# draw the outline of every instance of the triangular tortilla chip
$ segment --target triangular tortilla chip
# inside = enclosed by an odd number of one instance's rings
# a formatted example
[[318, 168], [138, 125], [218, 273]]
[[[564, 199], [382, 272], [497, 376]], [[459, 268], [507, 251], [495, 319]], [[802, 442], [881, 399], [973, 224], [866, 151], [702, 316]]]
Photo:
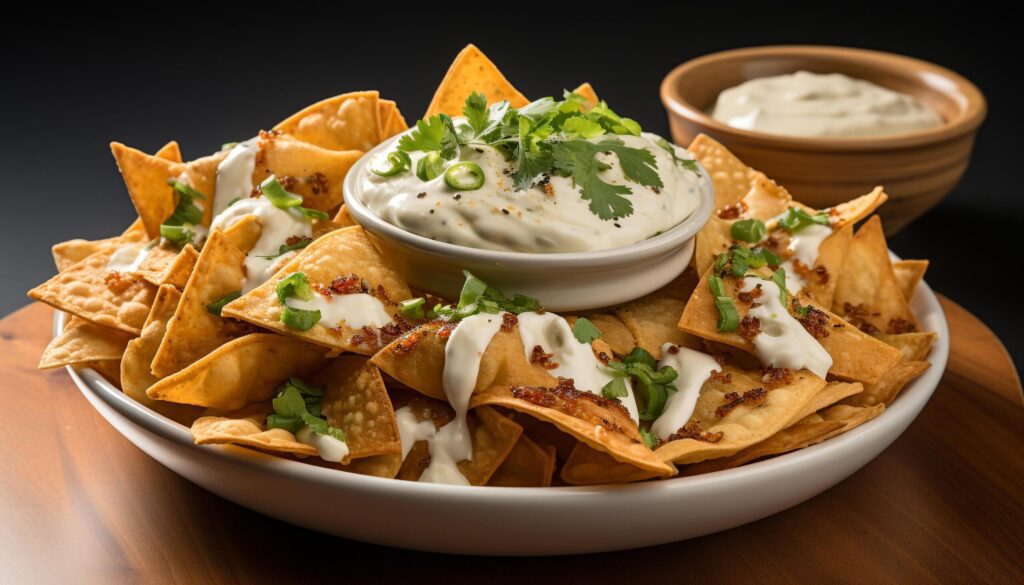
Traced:
[[159, 381], [147, 390], [147, 395], [153, 399], [231, 411], [239, 409], [249, 404], [270, 399], [281, 382], [291, 376], [305, 376], [321, 368], [325, 362], [323, 349], [294, 338], [271, 334], [253, 333], [226, 343], [187, 368]]
[[165, 159], [169, 161], [180, 163], [183, 162], [179, 144], [175, 141], [172, 140], [167, 143], [155, 153], [156, 157]]
[[185, 169], [183, 164], [147, 154], [117, 142], [112, 142], [111, 149], [133, 203], [145, 227], [147, 235], [151, 239], [159, 237], [161, 224], [173, 213], [177, 203], [172, 187], [167, 183], [168, 179], [177, 178]]
[[893, 271], [900, 288], [908, 302], [912, 299], [918, 285], [923, 279], [929, 264], [929, 260], [901, 260], [893, 262]]
[[145, 230], [129, 232], [120, 236], [97, 240], [74, 239], [56, 244], [50, 249], [58, 272], [62, 272], [72, 265], [94, 254], [101, 252], [113, 253], [119, 248], [127, 244], [136, 243], [144, 243], [146, 239]]
[[95, 361], [120, 361], [125, 349], [132, 337], [125, 332], [97, 325], [73, 315], [68, 320], [61, 333], [48, 344], [41, 357], [38, 369], [50, 369], [70, 365], [79, 365]]
[[938, 339], [938, 334], [934, 332], [913, 332], [909, 333], [877, 336], [879, 339], [892, 346], [898, 348], [902, 352], [902, 356], [905, 361], [920, 361], [925, 359], [930, 352], [931, 348]]
[[917, 323], [894, 273], [880, 219], [875, 215], [858, 230], [845, 258], [841, 276], [836, 288], [832, 309], [865, 332], [873, 335], [906, 333], [918, 330]]
[[[825, 335], [816, 339], [832, 357], [833, 363], [829, 373], [842, 379], [870, 384], [878, 381], [886, 371], [900, 360], [900, 351], [871, 337], [812, 301], [804, 302], [821, 312], [824, 320], [820, 328]], [[736, 332], [717, 332], [718, 314], [708, 283], [709, 272], [701, 280], [685, 308], [679, 327], [685, 331], [707, 340], [720, 342], [754, 354], [753, 343]], [[735, 300], [735, 278], [723, 278], [727, 294], [732, 295], [741, 320], [749, 310], [746, 304]]]
[[631, 332], [638, 346], [646, 350], [656, 359], [661, 359], [661, 350], [665, 343], [696, 349], [702, 348], [700, 339], [682, 331], [677, 326], [686, 303], [698, 280], [693, 269], [689, 269], [668, 285], [656, 291], [613, 310]]
[[736, 204], [747, 194], [756, 175], [757, 171], [749, 167], [719, 143], [705, 134], [699, 134], [687, 148], [701, 164], [709, 174], [714, 190], [714, 209], [719, 210], [727, 206]]
[[585, 82], [573, 90], [571, 92], [579, 95], [585, 99], [590, 109], [597, 105], [599, 99], [595, 91], [589, 82]]
[[443, 113], [453, 116], [461, 116], [465, 100], [474, 92], [483, 93], [490, 104], [504, 100], [508, 100], [512, 108], [518, 108], [530, 103], [528, 99], [512, 86], [493, 63], [475, 45], [469, 44], [456, 57], [439, 86], [424, 116], [425, 118]]
[[379, 110], [378, 113], [380, 125], [378, 143], [403, 132], [408, 130], [408, 125], [399, 110], [396, 103], [390, 100], [379, 100], [378, 105]]
[[113, 251], [96, 253], [73, 265], [44, 283], [29, 291], [28, 297], [106, 327], [114, 328], [135, 336], [139, 335], [153, 300], [156, 288], [143, 280], [133, 276], [108, 270], [107, 266]]
[[293, 433], [287, 430], [278, 428], [266, 429], [266, 417], [274, 410], [267, 401], [249, 406], [240, 411], [224, 416], [204, 416], [196, 420], [191, 426], [191, 434], [196, 445], [209, 445], [232, 444], [249, 447], [276, 453], [284, 453], [301, 457], [317, 457], [319, 453], [315, 447], [298, 441]]
[[[584, 316], [596, 326], [601, 333], [600, 339], [606, 343], [615, 354], [622, 356], [629, 354], [637, 345], [637, 340], [628, 326], [618, 316], [606, 314], [591, 314]], [[566, 317], [572, 327], [575, 325], [575, 317]]]
[[212, 313], [208, 309], [208, 305], [230, 293], [240, 291], [245, 277], [244, 261], [245, 256], [220, 229], [212, 232], [203, 247], [191, 277], [188, 281], [174, 315], [167, 325], [166, 333], [152, 363], [152, 373], [158, 377], [165, 377], [181, 370], [225, 343], [247, 332], [247, 328], [234, 321]]
[[920, 375], [930, 367], [930, 363], [925, 361], [901, 361], [885, 372], [877, 383], [865, 385], [864, 391], [844, 400], [843, 404], [854, 406], [873, 406], [882, 404], [887, 405], [891, 404], [906, 384]]
[[223, 315], [247, 321], [262, 327], [307, 340], [330, 348], [369, 355], [377, 352], [381, 338], [379, 332], [372, 336], [346, 325], [330, 328], [319, 322], [307, 331], [293, 330], [280, 321], [282, 306], [276, 294], [277, 283], [283, 278], [295, 272], [304, 272], [310, 284], [329, 287], [336, 278], [353, 274], [361, 278], [368, 290], [384, 303], [386, 312], [394, 318], [398, 310], [397, 303], [411, 297], [411, 291], [370, 242], [361, 228], [353, 227], [331, 232], [314, 241], [289, 262], [271, 279], [223, 308]]
[[554, 447], [543, 448], [524, 434], [519, 437], [514, 447], [490, 478], [487, 485], [506, 487], [547, 487], [551, 485], [556, 461]]
[[303, 197], [303, 206], [327, 212], [334, 212], [343, 202], [342, 186], [349, 169], [364, 153], [359, 150], [330, 150], [284, 136], [278, 136], [266, 141], [262, 152], [264, 156], [258, 157], [252, 183], [257, 186], [270, 175], [275, 175], [280, 183], [290, 192]]
[[347, 93], [326, 99], [305, 108], [275, 126], [274, 130], [290, 135], [304, 142], [329, 150], [355, 150], [368, 151], [381, 141], [380, 133], [381, 125], [379, 103], [379, 94], [376, 90]]
[[150, 365], [164, 335], [167, 323], [173, 315], [182, 294], [173, 285], [164, 285], [159, 288], [150, 312], [143, 327], [141, 336], [129, 342], [120, 362], [121, 388], [127, 396], [149, 408], [182, 424], [189, 425], [201, 414], [203, 409], [197, 407], [154, 400], [146, 396], [146, 390], [159, 380], [151, 372]]
[[711, 377], [703, 386], [694, 411], [686, 425], [677, 432], [678, 438], [663, 443], [654, 451], [662, 460], [685, 464], [732, 455], [740, 450], [764, 440], [790, 425], [795, 418], [825, 386], [826, 382], [806, 370], [792, 373], [792, 379], [784, 385], [766, 389], [760, 371], [747, 372], [725, 365], [722, 376]]
[[160, 258], [161, 262], [150, 262], [149, 255], [141, 264], [137, 274], [148, 282], [156, 286], [171, 284], [180, 289], [184, 289], [200, 255], [191, 244], [186, 244], [178, 253], [167, 259]]
[[329, 424], [344, 431], [349, 452], [345, 462], [355, 459], [380, 455], [401, 453], [401, 441], [392, 404], [378, 369], [365, 358], [360, 356], [342, 356], [331, 361], [330, 365], [313, 378], [312, 385], [324, 388], [322, 414]]

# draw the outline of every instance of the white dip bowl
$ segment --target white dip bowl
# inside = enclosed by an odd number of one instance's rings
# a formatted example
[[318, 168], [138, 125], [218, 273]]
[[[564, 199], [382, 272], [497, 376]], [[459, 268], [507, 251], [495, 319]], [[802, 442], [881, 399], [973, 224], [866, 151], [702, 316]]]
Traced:
[[374, 243], [413, 288], [449, 299], [457, 299], [464, 281], [464, 269], [507, 294], [520, 293], [539, 299], [546, 309], [554, 311], [574, 311], [612, 306], [643, 296], [669, 283], [687, 267], [693, 254], [695, 236], [709, 218], [713, 204], [713, 190], [706, 172], [702, 170], [701, 179], [705, 184], [699, 205], [690, 216], [674, 227], [655, 237], [627, 246], [605, 250], [565, 253], [532, 253], [483, 250], [433, 240], [399, 228], [381, 219], [363, 203], [359, 177], [369, 170], [364, 167], [380, 152], [391, 148], [397, 137], [382, 143], [361, 158], [349, 171], [344, 184], [344, 200], [351, 215], [367, 232]]

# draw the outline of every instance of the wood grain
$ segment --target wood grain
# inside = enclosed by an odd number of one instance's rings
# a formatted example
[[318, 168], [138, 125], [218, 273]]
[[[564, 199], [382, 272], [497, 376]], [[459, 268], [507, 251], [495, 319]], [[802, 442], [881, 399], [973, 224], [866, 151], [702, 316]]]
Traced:
[[955, 323], [957, 335], [951, 335], [951, 349], [947, 371], [952, 375], [965, 377], [967, 381], [983, 387], [1020, 406], [1024, 406], [1024, 396], [1020, 378], [1010, 355], [1003, 344], [987, 326], [964, 308], [940, 294], [939, 299], [952, 329]]
[[[389, 549], [318, 534], [250, 512], [192, 485], [145, 456], [96, 414], [63, 371], [37, 372], [34, 365], [49, 336], [51, 311], [35, 304], [0, 320], [0, 373], [0, 583], [181, 583], [410, 582], [441, 580], [449, 582], [671, 582], [1024, 582], [1024, 487], [1024, 408], [1009, 408], [1005, 398], [976, 383], [973, 370], [949, 372], [917, 421], [891, 448], [851, 478], [810, 501], [762, 521], [703, 538], [635, 551], [589, 556], [530, 559], [462, 558]], [[971, 338], [981, 356], [995, 355], [994, 339]], [[960, 315], [950, 310], [952, 338], [965, 335]]]

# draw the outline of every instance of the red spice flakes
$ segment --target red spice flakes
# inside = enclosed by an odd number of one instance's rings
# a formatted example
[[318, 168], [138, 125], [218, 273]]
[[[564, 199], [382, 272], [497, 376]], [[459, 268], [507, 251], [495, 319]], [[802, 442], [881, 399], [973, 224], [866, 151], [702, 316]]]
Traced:
[[908, 320], [898, 317], [890, 319], [887, 329], [887, 333], [892, 334], [900, 334], [904, 333], [915, 332], [916, 328], [912, 322]]
[[602, 351], [597, 354], [597, 359], [603, 364], [601, 365], [607, 366], [610, 361], [611, 361], [611, 357], [606, 352]]
[[283, 176], [277, 177], [278, 182], [284, 189], [289, 191], [293, 190], [298, 183], [298, 179], [293, 176], [289, 175], [285, 175]]
[[299, 236], [290, 236], [285, 240], [286, 245], [291, 246], [298, 244], [304, 241], [308, 241], [310, 242], [313, 240], [311, 238]]
[[730, 220], [738, 219], [745, 209], [745, 204], [741, 202], [737, 202], [739, 203], [727, 205], [717, 212], [720, 219]]
[[360, 277], [352, 273], [339, 276], [332, 281], [329, 288], [335, 293], [340, 294], [353, 294], [367, 292]]
[[115, 270], [109, 270], [104, 277], [104, 283], [110, 291], [116, 294], [120, 294], [129, 288], [136, 280], [132, 274], [122, 272]]
[[712, 371], [709, 377], [709, 380], [717, 383], [724, 384], [732, 384], [732, 378], [731, 373], [727, 372], [719, 371]]
[[738, 292], [737, 297], [738, 300], [748, 305], [752, 305], [755, 300], [761, 297], [762, 293], [762, 288], [761, 284], [757, 284], [754, 288], [749, 291], [743, 292]]
[[824, 266], [808, 267], [799, 260], [793, 260], [792, 263], [795, 273], [806, 280], [819, 283], [823, 285], [827, 283], [829, 279], [829, 274], [827, 270]]
[[458, 324], [457, 322], [443, 321], [439, 328], [435, 332], [436, 336], [443, 341], [447, 341]]
[[559, 364], [550, 360], [554, 355], [551, 353], [546, 353], [541, 345], [535, 345], [532, 349], [530, 358], [530, 362], [549, 370], [557, 368]]
[[684, 439], [690, 439], [710, 443], [716, 443], [722, 440], [725, 434], [721, 431], [711, 432], [702, 431], [699, 421], [694, 421], [685, 425], [669, 436], [666, 442]]
[[518, 316], [514, 313], [509, 312], [505, 312], [502, 318], [501, 331], [508, 332], [512, 331], [516, 327], [518, 323]]
[[399, 306], [399, 303], [393, 300], [382, 285], [378, 284], [375, 288], [365, 291], [386, 305], [393, 306]]
[[[622, 417], [629, 417], [628, 410], [616, 399], [611, 399], [588, 392], [575, 389], [573, 379], [559, 377], [557, 386], [552, 388], [536, 386], [515, 386], [509, 387], [513, 397], [541, 407], [553, 408], [579, 419], [602, 426], [608, 430], [625, 434], [625, 430], [587, 405], [587, 403], [602, 409], [609, 409], [618, 411]], [[633, 439], [639, 442], [639, 435]], [[632, 437], [636, 432], [627, 435]]]
[[787, 368], [776, 368], [769, 366], [762, 368], [762, 381], [770, 390], [778, 387], [787, 385], [792, 383], [795, 374], [794, 370]]
[[380, 328], [381, 345], [387, 344], [395, 340], [414, 328], [415, 326], [404, 320], [400, 315], [395, 315], [392, 322]]
[[746, 391], [741, 395], [736, 392], [730, 392], [725, 394], [724, 398], [725, 402], [716, 409], [715, 414], [719, 417], [723, 417], [727, 415], [736, 408], [742, 405], [759, 405], [763, 403], [767, 396], [767, 392], [763, 387], [759, 387]]
[[412, 330], [407, 333], [392, 346], [394, 352], [398, 354], [407, 353], [413, 349], [417, 343], [421, 340], [425, 333], [424, 329], [421, 327]]
[[[829, 331], [830, 319], [827, 313], [813, 306], [806, 306], [807, 312], [805, 316], [798, 316], [799, 321], [806, 331], [817, 339], [828, 337], [830, 333]], [[793, 303], [797, 303], [794, 299]]]
[[788, 249], [790, 241], [790, 237], [788, 233], [783, 230], [778, 230], [771, 233], [766, 239], [763, 246], [773, 252], [782, 259], [792, 254]]
[[869, 335], [876, 335], [881, 332], [876, 326], [866, 320], [869, 317], [879, 317], [880, 313], [871, 311], [868, 307], [861, 303], [855, 306], [848, 302], [844, 302], [843, 307], [843, 314], [846, 321], [855, 326], [863, 332]]
[[380, 338], [378, 330], [377, 330], [370, 326], [364, 326], [361, 331], [350, 338], [350, 345], [357, 346], [380, 347]]
[[737, 332], [743, 337], [748, 340], [752, 340], [758, 336], [761, 332], [761, 325], [758, 318], [748, 314], [741, 319]]
[[329, 287], [320, 283], [314, 283], [310, 286], [315, 292], [329, 299], [333, 297], [334, 291]]

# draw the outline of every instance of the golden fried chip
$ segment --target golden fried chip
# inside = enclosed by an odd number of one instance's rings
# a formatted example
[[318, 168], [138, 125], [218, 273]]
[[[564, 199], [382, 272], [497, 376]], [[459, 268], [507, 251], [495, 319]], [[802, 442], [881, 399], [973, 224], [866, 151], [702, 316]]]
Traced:
[[279, 181], [288, 191], [303, 197], [303, 206], [327, 212], [334, 212], [343, 201], [342, 186], [349, 169], [364, 153], [360, 150], [330, 150], [284, 136], [278, 136], [265, 141], [262, 151], [263, 157], [258, 157], [252, 184], [257, 185], [271, 175], [276, 175]]
[[698, 338], [679, 329], [678, 324], [687, 300], [697, 284], [697, 278], [693, 269], [688, 269], [667, 286], [618, 308], [613, 311], [627, 327], [635, 339], [636, 345], [646, 350], [656, 359], [661, 359], [661, 349], [665, 343], [696, 349], [701, 349], [701, 343]]
[[154, 297], [156, 288], [144, 281], [133, 276], [108, 270], [107, 266], [113, 252], [100, 251], [70, 266], [46, 282], [29, 291], [28, 297], [106, 327], [117, 329], [134, 336], [139, 335]]
[[[636, 339], [628, 326], [617, 316], [606, 314], [592, 314], [584, 316], [596, 326], [601, 333], [600, 339], [608, 344], [611, 350], [618, 355], [628, 355], [637, 344]], [[575, 324], [575, 318], [566, 317], [571, 326]]]
[[147, 395], [153, 399], [220, 409], [229, 411], [241, 408], [251, 403], [270, 399], [281, 382], [291, 376], [304, 376], [324, 366], [324, 349], [294, 338], [271, 334], [254, 333], [228, 342], [183, 370], [161, 380], [147, 389]]
[[61, 333], [50, 342], [45, 349], [38, 365], [38, 369], [50, 369], [70, 365], [79, 365], [96, 361], [120, 361], [131, 336], [122, 331], [101, 326], [72, 315], [66, 323]]
[[121, 388], [120, 369], [120, 360], [101, 360], [92, 362], [86, 362], [77, 367], [84, 368], [90, 368], [102, 376], [113, 385], [118, 388]]
[[788, 383], [772, 388], [766, 388], [760, 371], [747, 372], [726, 365], [722, 372], [729, 375], [710, 378], [703, 386], [694, 411], [686, 425], [654, 451], [661, 460], [678, 464], [688, 464], [732, 455], [743, 449], [760, 442], [788, 427], [825, 386], [826, 382], [806, 370], [794, 372]]
[[801, 421], [807, 417], [823, 409], [833, 405], [847, 398], [863, 391], [864, 387], [861, 383], [830, 382], [808, 402], [801, 411], [796, 414], [793, 418], [793, 422]]
[[127, 230], [124, 235], [98, 240], [73, 239], [56, 244], [50, 249], [58, 272], [62, 272], [72, 265], [94, 254], [101, 252], [113, 253], [119, 248], [127, 244], [146, 242], [146, 234], [144, 230]]
[[220, 229], [212, 231], [204, 244], [194, 271], [188, 281], [173, 318], [168, 323], [165, 335], [152, 363], [152, 373], [158, 377], [165, 377], [181, 370], [225, 343], [245, 333], [247, 329], [236, 322], [211, 312], [207, 306], [231, 293], [240, 291], [245, 278], [244, 260], [245, 256]]
[[938, 338], [938, 334], [934, 332], [914, 332], [910, 333], [887, 335], [879, 335], [878, 338], [884, 342], [901, 350], [904, 361], [919, 361], [924, 360], [929, 353], [932, 347]]
[[881, 404], [890, 405], [906, 384], [921, 374], [930, 367], [930, 363], [925, 361], [901, 361], [885, 372], [879, 381], [873, 384], [865, 384], [864, 391], [844, 400], [843, 403], [852, 406], [873, 406]]
[[[346, 465], [340, 465], [334, 464], [330, 466], [341, 470], [359, 474], [390, 479], [394, 479], [397, 475], [401, 467], [403, 462], [401, 453], [390, 453], [381, 455], [373, 456], [357, 459]], [[330, 462], [322, 462], [326, 464]]]
[[554, 447], [542, 448], [523, 433], [519, 438], [512, 450], [491, 477], [487, 485], [507, 487], [547, 487], [551, 485], [556, 459]]
[[172, 285], [164, 285], [159, 288], [147, 319], [142, 329], [141, 336], [129, 342], [120, 362], [120, 377], [122, 390], [129, 397], [149, 408], [184, 425], [189, 425], [201, 414], [203, 409], [193, 406], [153, 400], [146, 394], [146, 390], [159, 380], [152, 374], [150, 365], [165, 333], [167, 323], [173, 315], [182, 294]]
[[847, 253], [836, 289], [832, 309], [836, 313], [869, 334], [894, 334], [916, 331], [919, 327], [893, 271], [880, 219], [875, 215], [859, 229]]
[[578, 441], [567, 458], [560, 472], [561, 479], [569, 485], [598, 485], [631, 482], [654, 478], [658, 475], [647, 470], [641, 469], [630, 463], [619, 461], [606, 452], [592, 448], [582, 441]]
[[378, 143], [408, 130], [408, 126], [405, 120], [394, 101], [388, 100], [380, 100], [378, 103], [378, 116], [380, 125]]
[[347, 93], [326, 99], [305, 108], [275, 126], [274, 130], [282, 132], [303, 141], [325, 149], [342, 151], [353, 150], [368, 151], [380, 142], [381, 127], [379, 103], [379, 94], [376, 90]]
[[138, 275], [155, 286], [170, 284], [179, 289], [184, 289], [200, 255], [191, 244], [186, 244], [181, 250], [168, 261], [155, 265], [148, 265], [144, 260], [137, 273]]
[[709, 174], [713, 186], [714, 196], [714, 210], [719, 210], [728, 205], [736, 204], [749, 192], [757, 172], [745, 164], [718, 142], [706, 135], [700, 133], [687, 148], [701, 164]]
[[479, 92], [485, 95], [489, 104], [504, 100], [508, 100], [512, 108], [520, 108], [530, 101], [511, 85], [493, 63], [475, 45], [469, 44], [459, 53], [448, 70], [436, 92], [424, 117], [428, 117], [443, 113], [453, 116], [461, 116], [465, 100], [474, 92]]
[[182, 163], [147, 154], [117, 142], [112, 142], [111, 149], [133, 203], [144, 225], [148, 237], [152, 239], [160, 236], [160, 226], [174, 211], [177, 201], [172, 188], [168, 183], [169, 179], [176, 178], [186, 169]]
[[402, 450], [400, 437], [391, 402], [378, 369], [365, 358], [360, 356], [342, 356], [331, 361], [330, 365], [313, 378], [313, 385], [325, 389], [322, 407], [323, 415], [330, 425], [344, 431], [349, 452], [344, 461], [386, 454], [400, 454]]
[[584, 98], [589, 108], [596, 106], [599, 100], [595, 91], [589, 82], [585, 82], [572, 91], [572, 92]]
[[[821, 313], [820, 327], [816, 328], [821, 336], [816, 339], [832, 357], [833, 363], [829, 373], [845, 380], [857, 381], [869, 384], [877, 382], [900, 358], [900, 351], [870, 336], [811, 301], [805, 302]], [[736, 332], [717, 332], [718, 314], [705, 274], [685, 308], [679, 327], [685, 331], [705, 339], [723, 343], [754, 354], [753, 343]], [[734, 297], [734, 278], [724, 278], [726, 292]], [[736, 301], [736, 306], [741, 320], [749, 310], [746, 304]]]
[[266, 416], [274, 411], [268, 402], [251, 405], [239, 412], [224, 416], [205, 416], [198, 419], [191, 426], [192, 437], [196, 445], [232, 444], [256, 448], [261, 450], [278, 453], [285, 453], [302, 457], [318, 457], [319, 453], [315, 447], [299, 442], [293, 433], [287, 430], [278, 428], [266, 429]]
[[344, 323], [332, 328], [320, 322], [307, 331], [292, 330], [280, 321], [282, 306], [276, 294], [277, 282], [295, 272], [303, 272], [311, 285], [329, 287], [338, 277], [357, 275], [383, 304], [387, 313], [393, 317], [397, 312], [397, 303], [411, 297], [410, 289], [370, 242], [361, 227], [352, 227], [331, 232], [314, 241], [283, 267], [276, 275], [260, 286], [224, 307], [223, 315], [247, 321], [268, 329], [307, 340], [330, 348], [370, 355], [378, 351], [379, 335], [371, 336]]
[[876, 417], [884, 411], [886, 405], [880, 404], [864, 407], [856, 407], [843, 404], [839, 404], [821, 412], [823, 419], [830, 422], [835, 422], [837, 421], [845, 423], [842, 427], [828, 433], [824, 438], [827, 439], [847, 432]]
[[358, 225], [350, 213], [346, 204], [342, 204], [333, 220], [336, 223], [342, 228], [355, 226]]
[[929, 260], [901, 260], [893, 262], [893, 271], [900, 288], [908, 302], [912, 299], [918, 285], [923, 279], [929, 264]]

